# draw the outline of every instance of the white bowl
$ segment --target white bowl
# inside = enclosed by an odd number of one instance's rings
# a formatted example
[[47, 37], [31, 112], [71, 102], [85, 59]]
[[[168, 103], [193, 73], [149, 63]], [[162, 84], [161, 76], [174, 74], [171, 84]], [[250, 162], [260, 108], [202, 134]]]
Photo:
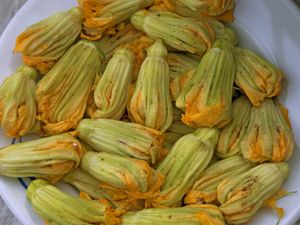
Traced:
[[[235, 26], [241, 46], [249, 48], [263, 55], [285, 71], [286, 75], [285, 87], [279, 99], [288, 108], [296, 139], [296, 141], [300, 141], [300, 10], [292, 1], [276, 0], [237, 0], [235, 13], [236, 19]], [[18, 34], [28, 26], [58, 11], [66, 10], [76, 5], [76, 0], [28, 0], [13, 19], [3, 34], [0, 39], [0, 81], [15, 71], [15, 70], [21, 63], [21, 59], [20, 55], [13, 54], [14, 42]], [[26, 199], [25, 190], [19, 180], [10, 178], [0, 177], [0, 194], [8, 206], [17, 218], [25, 225], [44, 225], [44, 223], [35, 213]], [[300, 177], [298, 173], [300, 170], [300, 157], [299, 148], [296, 148], [292, 159], [290, 160], [291, 170], [290, 176], [284, 185], [285, 189], [289, 191], [299, 191], [296, 193], [286, 197], [278, 201], [278, 206], [285, 208], [285, 215], [280, 224], [281, 225], [294, 225], [296, 221], [300, 218]], [[261, 225], [273, 225], [278, 221], [276, 213], [269, 209], [263, 209], [255, 215], [250, 224]], [[4, 146], [11, 143], [11, 139], [5, 138], [1, 130], [0, 133], [0, 145]], [[73, 194], [77, 193], [70, 187], [63, 184], [59, 184], [60, 188]], [[25, 185], [30, 182], [30, 179], [24, 179]]]

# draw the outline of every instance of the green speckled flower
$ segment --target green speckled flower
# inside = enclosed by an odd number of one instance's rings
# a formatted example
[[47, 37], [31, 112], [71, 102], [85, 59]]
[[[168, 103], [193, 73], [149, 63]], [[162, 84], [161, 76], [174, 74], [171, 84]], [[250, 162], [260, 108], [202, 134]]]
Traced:
[[224, 127], [221, 132], [216, 153], [220, 158], [226, 158], [233, 155], [241, 153], [241, 143], [246, 133], [246, 130], [248, 126], [250, 118], [252, 106], [249, 100], [245, 96], [241, 96], [233, 102], [232, 108], [233, 114], [231, 123]]
[[277, 102], [272, 99], [265, 99], [262, 104], [258, 107], [252, 107], [249, 123], [245, 131], [245, 134], [240, 143], [240, 148], [244, 158], [256, 162], [274, 161], [275, 162], [288, 160], [291, 156], [294, 150], [295, 144], [293, 132], [289, 122], [287, 110], [281, 105]]
[[114, 119], [118, 120], [122, 117], [125, 111], [129, 95], [129, 87], [131, 83], [133, 70], [134, 58], [133, 52], [129, 49], [123, 48], [119, 48], [114, 54], [112, 58], [109, 62], [106, 68], [104, 73], [101, 78], [94, 91], [93, 100], [93, 104], [87, 108], [87, 113], [93, 118], [101, 118]]
[[167, 45], [177, 50], [184, 51], [201, 56], [209, 49], [210, 49], [214, 40], [215, 36], [214, 32], [211, 26], [206, 21], [202, 20], [197, 20], [183, 17], [173, 13], [167, 12], [152, 12], [145, 10], [141, 10], [131, 16], [131, 21], [134, 26], [139, 30], [144, 31], [150, 38], [155, 39], [162, 39], [165, 43]]
[[26, 192], [27, 197], [31, 204], [34, 210], [45, 220], [47, 224], [54, 225], [83, 225], [106, 224], [117, 225], [120, 221], [117, 217], [117, 213], [113, 212], [111, 208], [100, 202], [95, 200], [82, 199], [80, 198], [71, 196], [59, 190], [59, 189], [43, 180], [36, 180], [31, 182]]
[[225, 22], [234, 22], [234, 16], [233, 14], [235, 2], [234, 0], [156, 0], [154, 6], [150, 9], [157, 11], [170, 11], [186, 17], [191, 17], [197, 19], [202, 19], [207, 18], [219, 20]]
[[184, 200], [186, 204], [207, 203], [212, 203], [216, 201], [217, 197], [217, 188], [220, 183], [224, 180], [233, 178], [240, 175], [244, 172], [249, 170], [253, 165], [249, 161], [245, 160], [242, 156], [236, 155], [237, 156], [232, 156], [217, 162], [208, 167], [200, 176], [186, 196]]
[[25, 65], [21, 65], [17, 70], [17, 71], [10, 76], [6, 78], [0, 87], [0, 117], [1, 127], [3, 128], [6, 135], [12, 137], [16, 137], [23, 136], [31, 130], [35, 124], [36, 120], [36, 113], [35, 90], [36, 87], [35, 80], [38, 74], [34, 68]]
[[182, 199], [198, 178], [201, 173], [208, 165], [213, 155], [214, 149], [218, 140], [219, 132], [217, 128], [199, 128], [194, 133], [186, 135], [179, 139], [172, 148], [164, 160], [159, 165], [156, 171], [166, 177], [161, 189], [159, 196], [149, 200], [149, 204], [155, 207], [175, 207], [181, 205]]
[[7, 146], [0, 149], [0, 174], [11, 177], [36, 177], [45, 179], [52, 183], [56, 182], [73, 169], [79, 165], [83, 150], [81, 144], [71, 134], [62, 134], [35, 140]]
[[132, 1], [124, 0], [78, 0], [78, 2], [83, 11], [84, 20], [83, 23], [83, 30], [81, 36], [83, 38], [91, 40], [97, 40], [101, 38], [105, 32], [114, 26], [129, 19], [132, 14], [136, 12], [153, 4], [153, 0], [136, 0]]
[[120, 121], [107, 119], [99, 119], [95, 120], [87, 119], [83, 119], [79, 124], [77, 129], [79, 138], [89, 144], [95, 151], [113, 153], [122, 156], [130, 157], [147, 161], [149, 163], [154, 164], [160, 160], [162, 156], [163, 147], [162, 146], [162, 138], [161, 133], [157, 131], [143, 126], [139, 124]]
[[77, 6], [68, 11], [56, 13], [49, 17], [37, 23], [32, 25], [25, 30], [17, 37], [14, 51], [22, 53], [23, 57], [24, 63], [30, 66], [36, 67], [42, 74], [46, 74], [53, 66], [57, 61], [65, 52], [76, 40], [81, 32], [82, 12]]
[[288, 164], [284, 162], [279, 163], [267, 163], [259, 165], [235, 177], [230, 178], [223, 181], [218, 185], [217, 194], [218, 199], [221, 204], [219, 208], [225, 216], [227, 223], [232, 224], [240, 224], [247, 223], [252, 217], [263, 205], [271, 197], [280, 189], [284, 180], [288, 177], [289, 168]]
[[256, 54], [249, 50], [236, 47], [234, 53], [236, 64], [236, 72], [235, 83], [243, 90], [250, 100], [253, 105], [259, 106], [265, 98], [270, 98], [279, 95], [281, 90], [281, 83], [283, 78], [283, 74], [281, 70], [277, 68], [269, 62]]
[[221, 127], [227, 124], [231, 118], [231, 109], [233, 88], [235, 69], [235, 64], [233, 54], [233, 46], [231, 42], [226, 39], [221, 38], [215, 42], [212, 48], [204, 55], [194, 73], [183, 89], [176, 101], [176, 106], [186, 112], [182, 119], [185, 124], [194, 127], [200, 127], [205, 126], [212, 127], [214, 126]]
[[118, 201], [113, 199], [106, 190], [101, 187], [101, 182], [99, 181], [88, 173], [80, 168], [76, 168], [67, 174], [63, 177], [63, 181], [72, 185], [78, 189], [81, 193], [82, 194], [86, 194], [90, 197], [96, 200], [104, 200], [102, 199], [108, 200], [110, 204], [114, 207], [119, 209], [130, 210], [134, 210], [136, 209], [134, 205], [130, 203], [134, 203], [132, 202], [126, 202], [122, 201], [122, 199]]
[[141, 67], [139, 75], [132, 98], [129, 105], [128, 110], [134, 122], [138, 123], [150, 128], [156, 129], [163, 132], [169, 127], [172, 122], [172, 107], [169, 88], [169, 67], [166, 58], [168, 51], [161, 40], [157, 40], [148, 50], [146, 58]]
[[38, 118], [41, 122], [41, 127], [44, 134], [49, 135], [61, 133], [65, 132], [76, 126], [82, 118], [86, 109], [87, 102], [94, 80], [98, 73], [102, 60], [102, 55], [92, 41], [82, 40], [70, 48], [60, 60], [55, 65], [40, 81], [37, 86], [36, 94], [37, 100], [37, 106]]
[[174, 225], [174, 224], [179, 225], [225, 225], [224, 217], [220, 211], [217, 206], [207, 204], [205, 205], [198, 204], [189, 206], [176, 208], [159, 208], [148, 209], [142, 210], [138, 212], [129, 212], [125, 214], [121, 217], [121, 224], [124, 225]]
[[81, 163], [81, 168], [86, 171], [102, 183], [99, 184], [111, 197], [113, 201], [123, 201], [123, 205], [130, 204], [136, 205], [137, 209], [143, 208], [143, 203], [145, 199], [152, 198], [158, 194], [161, 185], [163, 181], [163, 177], [153, 169], [144, 161], [103, 152], [97, 153], [88, 151], [83, 156]]

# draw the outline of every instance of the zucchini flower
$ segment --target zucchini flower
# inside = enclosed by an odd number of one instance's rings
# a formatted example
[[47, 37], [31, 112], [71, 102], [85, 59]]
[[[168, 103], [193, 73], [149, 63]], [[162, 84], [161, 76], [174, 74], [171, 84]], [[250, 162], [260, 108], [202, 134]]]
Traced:
[[50, 135], [65, 132], [74, 127], [75, 127], [82, 118], [86, 109], [86, 105], [93, 83], [98, 72], [102, 61], [101, 54], [93, 43], [85, 40], [78, 41], [78, 43], [71, 47], [52, 69], [44, 76], [38, 84], [36, 92], [37, 102], [38, 118], [41, 122], [41, 128], [46, 135]]
[[109, 224], [119, 224], [120, 220], [117, 216], [118, 212], [113, 212], [111, 208], [100, 202], [95, 200], [89, 200], [71, 196], [59, 190], [59, 189], [43, 180], [33, 180], [30, 184], [26, 192], [27, 197], [36, 213], [42, 217], [46, 222], [48, 224], [54, 224], [61, 225], [65, 224], [72, 225], [79, 225]]
[[241, 96], [234, 101], [232, 107], [233, 114], [231, 123], [230, 123], [222, 129], [219, 140], [216, 153], [220, 158], [226, 158], [233, 155], [241, 153], [241, 143], [243, 138], [246, 134], [246, 130], [249, 123], [252, 106], [249, 100], [245, 96]]
[[88, 173], [80, 168], [75, 168], [77, 169], [73, 170], [67, 174], [63, 177], [63, 181], [74, 186], [75, 187], [82, 193], [86, 194], [90, 197], [97, 200], [104, 200], [102, 199], [108, 200], [110, 204], [116, 208], [120, 209], [129, 210], [135, 210], [143, 207], [142, 202], [138, 203], [141, 205], [135, 206], [133, 201], [125, 202], [121, 200], [120, 201], [112, 200], [112, 198], [108, 193], [106, 190], [101, 187], [101, 182], [99, 181]]
[[172, 122], [172, 107], [169, 89], [169, 67], [166, 60], [167, 50], [161, 40], [157, 40], [148, 50], [146, 58], [142, 65], [136, 85], [128, 109], [133, 121], [148, 127], [164, 132], [169, 127]]
[[5, 79], [3, 83], [0, 87], [0, 119], [1, 125], [4, 130], [5, 134], [10, 137], [16, 137], [23, 136], [31, 130], [35, 124], [36, 120], [36, 113], [35, 90], [36, 87], [35, 80], [38, 74], [34, 68], [25, 65], [21, 65], [15, 73]]
[[271, 197], [281, 188], [283, 181], [287, 178], [289, 170], [288, 164], [284, 162], [279, 163], [267, 163], [259, 165], [235, 177], [223, 180], [218, 186], [217, 192], [218, 199], [221, 204], [219, 208], [225, 216], [227, 223], [232, 224], [240, 224], [247, 223], [251, 218], [263, 205]]
[[193, 133], [186, 135], [179, 139], [172, 148], [164, 160], [159, 165], [156, 171], [166, 177], [161, 189], [159, 196], [149, 200], [149, 205], [156, 207], [173, 207], [180, 206], [182, 199], [198, 178], [199, 176], [209, 164], [214, 152], [214, 148], [217, 143], [219, 134], [217, 128], [200, 128]]
[[[81, 161], [81, 168], [86, 171], [101, 182], [100, 187], [104, 189], [111, 197], [113, 201], [123, 201], [125, 206], [127, 203], [140, 205], [139, 202], [158, 195], [160, 186], [162, 185], [164, 179], [163, 176], [158, 173], [154, 170], [144, 161], [103, 152], [98, 153], [92, 152], [85, 152]], [[131, 203], [134, 199], [135, 203]]]
[[211, 1], [203, 0], [191, 0], [193, 1], [187, 0], [175, 0], [179, 3], [178, 4], [176, 12], [184, 16], [188, 16], [197, 18], [208, 17], [226, 22], [232, 22], [234, 21], [234, 17], [233, 13], [234, 9], [234, 0], [215, 0]]
[[187, 54], [173, 53], [169, 53], [166, 58], [167, 61], [169, 65], [170, 73], [170, 79], [172, 80], [178, 77], [180, 77], [196, 67], [200, 61], [200, 57], [196, 56], [197, 55]]
[[231, 108], [235, 68], [235, 64], [233, 56], [233, 46], [230, 41], [221, 38], [214, 43], [213, 48], [206, 53], [190, 79], [187, 83], [176, 101], [176, 106], [186, 112], [182, 119], [185, 124], [194, 127], [199, 127], [206, 126], [210, 127], [214, 126], [221, 127], [227, 124], [231, 118]]
[[106, 152], [116, 154], [122, 156], [130, 157], [146, 161], [153, 164], [161, 159], [163, 150], [162, 143], [163, 142], [161, 134], [157, 131], [143, 126], [139, 124], [107, 119], [99, 119], [95, 120], [87, 119], [83, 119], [79, 124], [77, 129], [79, 138], [87, 143], [96, 151]]
[[211, 203], [217, 201], [217, 187], [222, 181], [226, 179], [230, 179], [236, 177], [252, 168], [252, 164], [250, 162], [244, 159], [241, 156], [237, 155], [219, 161], [215, 163], [210, 166], [201, 174], [199, 178], [194, 184], [192, 188], [188, 193], [185, 198], [185, 204], [207, 203]]
[[154, 6], [150, 9], [157, 11], [169, 11], [174, 12], [185, 17], [191, 17], [197, 19], [202, 19], [206, 17], [218, 20], [225, 22], [233, 22], [234, 20], [233, 9], [234, 11], [234, 0], [215, 0], [211, 1], [205, 0], [156, 0]]
[[248, 97], [253, 105], [259, 106], [264, 99], [276, 96], [280, 94], [281, 88], [281, 83], [283, 76], [282, 71], [276, 67], [266, 60], [249, 50], [240, 48], [235, 48], [234, 54], [236, 63], [236, 74], [235, 81], [236, 85], [242, 89]]
[[25, 142], [8, 146], [0, 149], [0, 174], [11, 177], [36, 177], [45, 179], [52, 183], [55, 183], [67, 173], [78, 166], [83, 152], [81, 144], [71, 134], [62, 134], [31, 141]]
[[141, 10], [131, 16], [131, 20], [132, 24], [136, 27], [136, 29], [144, 31], [150, 38], [155, 39], [162, 39], [165, 43], [167, 45], [177, 50], [184, 51], [201, 56], [209, 49], [210, 49], [215, 36], [213, 29], [207, 21], [201, 20], [196, 20], [191, 18], [187, 18], [168, 12], [152, 12], [145, 10]]
[[82, 12], [80, 8], [76, 7], [68, 11], [56, 13], [49, 17], [37, 23], [30, 26], [17, 37], [14, 51], [19, 52], [23, 54], [23, 60], [25, 64], [32, 66], [38, 69], [42, 74], [46, 74], [53, 66], [63, 55], [68, 48], [72, 46], [78, 37], [81, 31], [82, 16]]
[[252, 107], [249, 123], [246, 129], [245, 134], [240, 143], [241, 152], [244, 158], [250, 160], [254, 162], [274, 161], [285, 161], [289, 159], [293, 152], [295, 143], [294, 142], [294, 136], [287, 117], [286, 118], [285, 112], [282, 112], [285, 108], [278, 103], [270, 99], [265, 99], [262, 103], [260, 107]]
[[94, 91], [93, 105], [87, 107], [87, 112], [91, 118], [101, 118], [114, 119], [119, 120], [123, 115], [125, 111], [129, 93], [129, 87], [131, 83], [132, 77], [132, 73], [134, 61], [134, 57], [133, 52], [129, 49], [123, 48], [119, 48], [114, 54], [112, 58], [109, 62], [104, 73], [101, 78]]
[[84, 20], [83, 23], [83, 30], [81, 36], [83, 38], [91, 40], [97, 40], [101, 38], [105, 32], [114, 26], [129, 19], [132, 14], [153, 4], [153, 0], [137, 0], [133, 1], [123, 0], [78, 0], [79, 4], [83, 11]]
[[129, 212], [125, 214], [121, 217], [121, 225], [132, 225], [136, 224], [141, 225], [175, 225], [173, 224], [181, 225], [188, 225], [186, 224], [195, 225], [225, 225], [224, 217], [218, 207], [213, 205], [206, 205], [198, 204], [189, 206], [177, 208], [158, 208], [146, 209], [136, 212]]

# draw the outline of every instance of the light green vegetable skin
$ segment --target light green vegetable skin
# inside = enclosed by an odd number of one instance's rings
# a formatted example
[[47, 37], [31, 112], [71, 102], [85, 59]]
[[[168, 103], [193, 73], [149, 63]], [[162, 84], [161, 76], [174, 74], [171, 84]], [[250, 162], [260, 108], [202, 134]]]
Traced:
[[225, 225], [224, 219], [222, 214], [217, 206], [206, 204], [208, 205], [194, 205], [185, 207], [173, 208], [158, 208], [148, 209], [142, 210], [138, 212], [129, 212], [125, 214], [121, 217], [121, 225], [172, 225], [176, 224], [181, 225]]
[[129, 113], [132, 118], [132, 120], [147, 127], [153, 128], [163, 132], [169, 127], [172, 122], [172, 107], [169, 89], [169, 67], [166, 58], [168, 53], [166, 48], [161, 40], [157, 40], [148, 50], [146, 58], [141, 67], [138, 79], [134, 91], [133, 95], [128, 108]]
[[99, 119], [95, 120], [87, 119], [83, 119], [79, 124], [77, 128], [79, 138], [89, 144], [95, 151], [113, 153], [122, 156], [130, 157], [138, 159], [144, 160], [152, 164], [158, 162], [161, 158], [163, 153], [162, 138], [161, 134], [157, 131], [143, 126], [139, 124], [126, 122], [107, 119]]
[[75, 7], [67, 11], [56, 13], [49, 17], [28, 27], [17, 37], [14, 51], [22, 53], [24, 64], [37, 68], [42, 74], [46, 74], [63, 55], [67, 50], [67, 49], [73, 45], [80, 34], [81, 30], [82, 16], [82, 11], [79, 7]]
[[103, 183], [106, 183], [111, 186], [123, 190], [132, 191], [145, 192], [149, 191], [150, 187], [155, 184], [159, 176], [147, 163], [141, 160], [123, 157], [103, 152], [98, 153], [89, 151], [85, 153], [81, 161], [81, 168], [89, 173], [94, 177]]
[[33, 68], [25, 65], [22, 65], [17, 69], [15, 73], [6, 78], [3, 83], [0, 87], [0, 118], [1, 126], [7, 136], [12, 137], [17, 137], [22, 136], [26, 134], [32, 129], [35, 124], [36, 120], [35, 88], [36, 88], [35, 80], [38, 75], [37, 71]]
[[129, 85], [131, 85], [134, 60], [134, 56], [133, 52], [129, 49], [123, 48], [119, 48], [114, 54], [112, 58], [109, 62], [101, 78], [94, 91], [93, 100], [93, 104], [87, 109], [87, 113], [89, 114], [91, 118], [103, 118], [114, 119], [119, 120], [124, 114], [129, 94]]
[[101, 182], [101, 186], [110, 196], [113, 201], [117, 201], [124, 209], [133, 208], [136, 210], [141, 209], [145, 207], [145, 200], [157, 195], [159, 189], [163, 182], [164, 177], [151, 168], [145, 161], [120, 156], [103, 152], [98, 153], [94, 152], [86, 152], [81, 161], [81, 168], [90, 174], [95, 178]]
[[233, 45], [231, 41], [221, 38], [215, 42], [212, 48], [204, 55], [191, 78], [189, 80], [185, 85], [182, 91], [176, 101], [176, 106], [185, 112], [182, 120], [186, 124], [193, 127], [200, 127], [204, 126], [213, 127], [213, 126], [222, 127], [229, 123], [231, 118], [231, 114], [232, 94], [235, 70], [235, 64], [233, 56]]
[[281, 187], [289, 172], [289, 167], [287, 163], [283, 162], [279, 163], [267, 163], [259, 165], [237, 176], [225, 180], [220, 183], [217, 189], [217, 195], [218, 199], [221, 204], [219, 208], [225, 216], [227, 223], [232, 224], [240, 224], [247, 223], [256, 212], [262, 207], [266, 200], [273, 196]]
[[255, 165], [250, 162], [244, 159], [239, 155], [235, 155], [219, 161], [213, 164], [206, 169], [200, 176], [191, 189], [185, 197], [185, 204], [206, 203], [212, 203], [216, 202], [217, 198], [217, 187], [223, 180], [233, 178], [252, 168]]
[[157, 207], [161, 206], [168, 207], [173, 207], [181, 205], [181, 201], [183, 197], [188, 191], [204, 169], [208, 166], [213, 155], [214, 148], [217, 143], [219, 132], [217, 128], [200, 128], [193, 133], [186, 135], [179, 139], [172, 148], [166, 157], [159, 165], [156, 171], [166, 177], [164, 183], [158, 196], [148, 203], [151, 205]]
[[153, 0], [137, 0], [133, 1], [123, 0], [110, 0], [92, 1], [78, 0], [79, 5], [84, 9], [83, 12], [84, 19], [83, 22], [83, 28], [82, 32], [81, 37], [90, 40], [96, 40], [100, 39], [107, 30], [112, 27], [129, 19], [131, 15], [139, 10], [147, 7], [153, 4]]
[[[43, 180], [36, 180], [31, 182], [31, 183], [26, 191], [27, 197], [31, 203], [34, 210], [44, 219], [51, 225], [86, 225], [99, 224], [107, 221], [107, 211], [107, 207], [101, 203], [95, 200], [87, 200], [76, 197], [71, 196], [61, 191], [54, 186], [49, 184]], [[113, 220], [113, 218], [108, 218], [108, 219]]]
[[0, 149], [0, 174], [11, 177], [36, 177], [45, 179], [52, 183], [56, 182], [73, 169], [79, 166], [80, 160], [83, 153], [82, 147], [78, 140], [69, 134], [61, 134], [35, 140], [7, 146]]
[[136, 29], [144, 31], [149, 37], [156, 40], [161, 39], [169, 46], [180, 51], [184, 51], [201, 56], [211, 47], [214, 40], [214, 33], [210, 25], [203, 20], [197, 20], [180, 16], [176, 14], [168, 12], [151, 12], [146, 10], [142, 10], [137, 12], [131, 16], [131, 22], [135, 27]]
[[89, 94], [90, 94], [93, 83], [99, 71], [102, 60], [103, 60], [102, 55], [98, 50], [94, 43], [86, 40], [81, 40], [71, 47], [55, 65], [38, 83], [36, 91], [37, 105], [38, 119], [41, 123], [42, 132], [46, 135], [51, 135], [65, 132], [76, 126], [82, 118], [84, 114]]

